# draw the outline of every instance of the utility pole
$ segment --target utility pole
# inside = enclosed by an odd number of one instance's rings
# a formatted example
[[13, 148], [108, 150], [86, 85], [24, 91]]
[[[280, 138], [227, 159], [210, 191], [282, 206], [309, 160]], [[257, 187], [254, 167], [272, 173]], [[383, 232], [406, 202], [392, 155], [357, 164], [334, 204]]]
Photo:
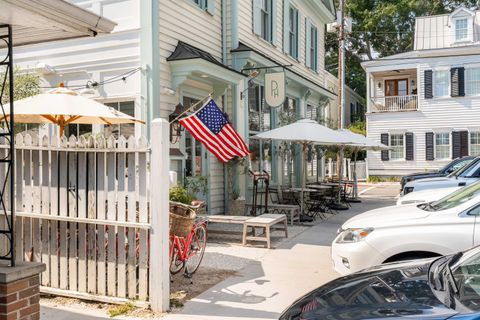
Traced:
[[[338, 129], [344, 129], [345, 121], [345, 57], [345, 0], [340, 0], [340, 25], [339, 36], [338, 73], [339, 86], [338, 93]], [[337, 160], [337, 175], [338, 179], [341, 179], [343, 174], [343, 159], [344, 151], [342, 146], [339, 152]]]

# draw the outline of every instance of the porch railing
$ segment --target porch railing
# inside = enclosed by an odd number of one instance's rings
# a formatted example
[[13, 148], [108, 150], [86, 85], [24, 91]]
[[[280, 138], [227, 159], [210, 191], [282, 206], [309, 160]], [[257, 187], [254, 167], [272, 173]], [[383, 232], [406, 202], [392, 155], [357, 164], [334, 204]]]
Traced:
[[406, 95], [402, 96], [375, 97], [371, 98], [371, 112], [390, 112], [409, 111], [413, 111], [418, 109], [418, 102], [417, 95]]

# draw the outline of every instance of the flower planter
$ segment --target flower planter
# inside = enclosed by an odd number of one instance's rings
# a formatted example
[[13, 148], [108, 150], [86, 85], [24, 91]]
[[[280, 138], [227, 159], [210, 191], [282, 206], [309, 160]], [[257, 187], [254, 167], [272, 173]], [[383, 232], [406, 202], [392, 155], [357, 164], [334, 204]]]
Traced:
[[235, 200], [231, 200], [229, 206], [229, 213], [230, 215], [239, 216], [244, 216], [245, 214], [245, 200], [243, 199], [239, 199]]

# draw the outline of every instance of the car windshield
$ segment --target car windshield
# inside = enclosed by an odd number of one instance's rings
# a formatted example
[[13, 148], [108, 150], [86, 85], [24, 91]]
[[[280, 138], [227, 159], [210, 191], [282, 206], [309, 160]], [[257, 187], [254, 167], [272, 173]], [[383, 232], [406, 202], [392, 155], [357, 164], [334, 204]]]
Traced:
[[439, 172], [443, 172], [449, 174], [453, 173], [461, 169], [467, 165], [472, 162], [473, 159], [471, 158], [463, 158], [465, 159], [460, 159], [456, 161], [454, 161], [448, 164], [439, 170]]
[[447, 176], [450, 177], [463, 177], [467, 178], [474, 177], [480, 177], [480, 159], [476, 157], [476, 159], [454, 172]]
[[454, 280], [458, 291], [456, 295], [457, 300], [466, 307], [473, 311], [480, 311], [480, 251], [478, 247], [464, 253], [463, 257], [456, 264], [452, 266]]
[[453, 208], [462, 204], [474, 198], [480, 194], [480, 182], [477, 182], [471, 185], [460, 189], [456, 191], [437, 201], [425, 204], [419, 205], [419, 208], [429, 211], [439, 211], [448, 209]]

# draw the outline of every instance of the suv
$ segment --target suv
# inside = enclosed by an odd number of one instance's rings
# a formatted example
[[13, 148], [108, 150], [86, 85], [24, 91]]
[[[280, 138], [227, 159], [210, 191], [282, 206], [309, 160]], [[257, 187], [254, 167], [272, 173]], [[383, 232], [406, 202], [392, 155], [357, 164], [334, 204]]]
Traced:
[[416, 191], [431, 189], [447, 188], [456, 187], [460, 187], [468, 185], [476, 181], [480, 180], [480, 157], [476, 157], [476, 158], [469, 163], [469, 164], [445, 177], [429, 178], [411, 181], [406, 184], [403, 190], [403, 195]]
[[411, 181], [420, 179], [438, 177], [442, 177], [446, 176], [463, 167], [472, 161], [476, 156], [464, 156], [466, 157], [457, 158], [453, 160], [449, 163], [440, 169], [436, 171], [424, 172], [415, 173], [408, 175], [402, 177], [401, 182], [401, 190], [404, 190], [405, 184]]

